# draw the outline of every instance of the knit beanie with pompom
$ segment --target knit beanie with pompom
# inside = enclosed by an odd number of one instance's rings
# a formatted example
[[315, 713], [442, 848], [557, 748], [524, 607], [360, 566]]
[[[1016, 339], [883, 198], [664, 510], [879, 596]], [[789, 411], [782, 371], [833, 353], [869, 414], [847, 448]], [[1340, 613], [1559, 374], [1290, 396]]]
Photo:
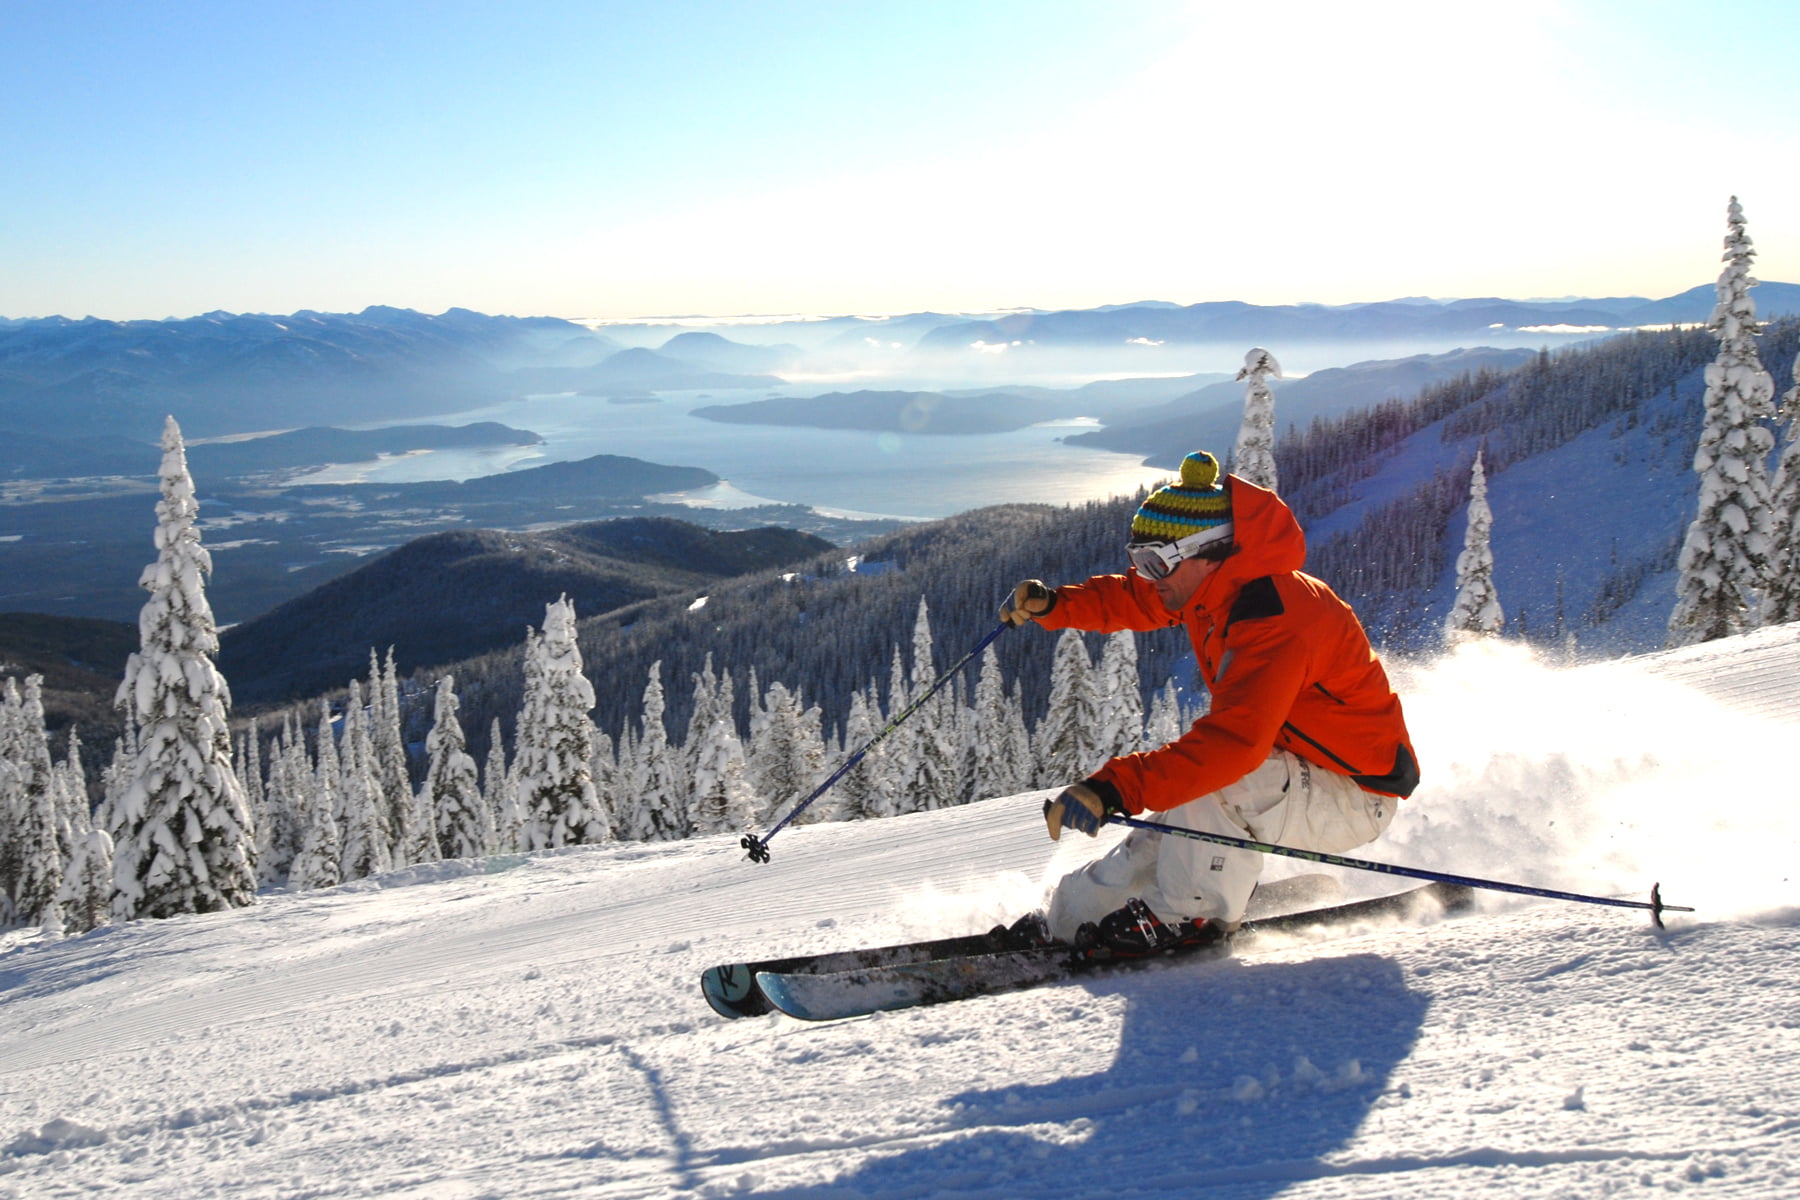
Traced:
[[1131, 542], [1183, 542], [1189, 556], [1205, 546], [1218, 542], [1228, 542], [1234, 536], [1230, 495], [1220, 480], [1220, 467], [1213, 455], [1203, 450], [1187, 454], [1181, 463], [1179, 481], [1170, 483], [1152, 492], [1138, 509], [1131, 524]]

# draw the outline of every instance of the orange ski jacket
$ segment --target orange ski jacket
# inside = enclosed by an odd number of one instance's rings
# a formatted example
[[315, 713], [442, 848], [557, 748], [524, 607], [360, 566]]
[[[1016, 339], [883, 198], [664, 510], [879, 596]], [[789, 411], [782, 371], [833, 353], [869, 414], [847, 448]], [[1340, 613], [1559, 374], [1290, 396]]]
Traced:
[[1355, 613], [1327, 584], [1302, 572], [1306, 540], [1290, 509], [1276, 494], [1233, 475], [1228, 477], [1238, 550], [1204, 581], [1183, 611], [1170, 613], [1152, 587], [1134, 573], [1098, 576], [1056, 589], [1057, 603], [1038, 621], [1048, 629], [1072, 628], [1099, 632], [1144, 631], [1185, 624], [1212, 701], [1210, 711], [1175, 741], [1157, 749], [1110, 759], [1087, 781], [1103, 793], [1112, 791], [1127, 812], [1164, 811], [1218, 790], [1258, 767], [1276, 748], [1288, 750], [1318, 766], [1350, 777], [1367, 791], [1404, 798], [1416, 788], [1420, 774], [1399, 700]]

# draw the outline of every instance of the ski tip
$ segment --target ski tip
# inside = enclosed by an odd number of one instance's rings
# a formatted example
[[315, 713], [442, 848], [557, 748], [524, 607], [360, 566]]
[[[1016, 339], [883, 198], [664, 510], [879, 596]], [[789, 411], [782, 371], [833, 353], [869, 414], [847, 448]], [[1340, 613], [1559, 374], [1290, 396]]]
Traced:
[[752, 973], [744, 964], [727, 964], [709, 968], [702, 974], [701, 989], [709, 1005], [720, 1015], [730, 1019], [759, 1015], [769, 1010], [758, 993]]
[[818, 1020], [823, 1018], [813, 1013], [789, 985], [790, 977], [779, 973], [763, 972], [756, 976], [756, 986], [772, 1007], [790, 1016], [804, 1020]]

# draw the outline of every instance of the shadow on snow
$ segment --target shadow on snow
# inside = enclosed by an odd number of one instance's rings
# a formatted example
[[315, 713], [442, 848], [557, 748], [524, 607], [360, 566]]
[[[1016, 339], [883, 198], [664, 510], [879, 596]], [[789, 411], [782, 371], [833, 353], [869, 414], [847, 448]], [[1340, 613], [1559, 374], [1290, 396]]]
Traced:
[[[1092, 998], [1124, 995], [1128, 1000], [1114, 1063], [1104, 1072], [1041, 1084], [958, 1094], [944, 1098], [951, 1125], [968, 1129], [928, 1146], [877, 1159], [829, 1184], [773, 1193], [793, 1197], [1032, 1197], [1202, 1193], [1241, 1200], [1274, 1195], [1299, 1181], [1340, 1173], [1324, 1159], [1344, 1149], [1375, 1111], [1404, 1102], [1409, 1090], [1393, 1075], [1418, 1038], [1428, 1006], [1427, 998], [1406, 988], [1400, 967], [1386, 958], [1364, 954], [1295, 963], [1248, 965], [1232, 959], [1202, 967], [1119, 974], [1086, 982]], [[1058, 1043], [1104, 1036], [1083, 995], [1076, 992], [1059, 1028], [1035, 1028], [1043, 1056], [1055, 1056]]]

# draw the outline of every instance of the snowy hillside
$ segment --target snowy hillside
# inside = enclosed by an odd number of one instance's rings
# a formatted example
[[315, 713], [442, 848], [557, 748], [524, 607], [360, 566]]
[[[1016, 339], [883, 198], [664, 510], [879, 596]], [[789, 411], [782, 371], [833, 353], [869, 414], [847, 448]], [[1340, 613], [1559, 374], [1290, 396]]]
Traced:
[[[1399, 669], [1427, 782], [1367, 857], [1586, 892], [1641, 896], [1659, 879], [1668, 899], [1700, 910], [1659, 934], [1639, 912], [1492, 896], [1477, 915], [1247, 948], [1232, 960], [1094, 977], [1061, 986], [836, 1024], [715, 1017], [695, 986], [701, 969], [720, 960], [980, 929], [1017, 913], [1094, 844], [1044, 841], [1035, 794], [884, 821], [789, 828], [757, 867], [729, 839], [582, 849], [413, 869], [331, 890], [267, 894], [255, 909], [110, 928], [54, 944], [22, 931], [0, 939], [0, 1196], [861, 1196], [1580, 1197], [1674, 1191], [1710, 1196], [1800, 1195], [1800, 904], [1792, 882], [1800, 832], [1786, 750], [1800, 722], [1800, 626], [1667, 655], [1557, 672], [1507, 646]], [[1345, 876], [1351, 895], [1393, 887], [1379, 876]]]

